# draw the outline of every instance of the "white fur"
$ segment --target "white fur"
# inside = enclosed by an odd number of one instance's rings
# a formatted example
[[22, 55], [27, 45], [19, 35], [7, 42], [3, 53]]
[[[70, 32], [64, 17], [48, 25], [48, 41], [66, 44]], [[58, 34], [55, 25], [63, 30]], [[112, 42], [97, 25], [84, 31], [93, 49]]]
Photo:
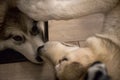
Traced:
[[117, 4], [119, 0], [19, 0], [17, 5], [21, 11], [22, 11], [28, 15], [32, 18], [36, 20], [45, 20], [43, 21], [54, 19], [58, 20], [61, 19], [68, 19], [75, 18], [91, 14], [101, 12], [101, 13], [106, 12], [113, 8]]

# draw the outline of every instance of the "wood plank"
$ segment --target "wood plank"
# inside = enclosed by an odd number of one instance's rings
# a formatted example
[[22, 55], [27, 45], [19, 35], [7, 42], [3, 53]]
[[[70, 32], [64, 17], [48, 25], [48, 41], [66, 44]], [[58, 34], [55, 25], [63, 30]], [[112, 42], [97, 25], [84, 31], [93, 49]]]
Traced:
[[69, 20], [65, 21], [64, 20], [56, 21], [49, 21], [49, 29], [50, 33], [49, 31], [50, 40], [51, 40], [66, 41], [64, 42], [69, 41], [75, 41], [84, 40], [88, 37], [94, 35], [96, 33], [100, 32], [102, 28], [103, 19], [104, 19], [103, 15], [101, 14], [95, 14], [97, 15], [93, 15], [85, 17], [78, 19]]

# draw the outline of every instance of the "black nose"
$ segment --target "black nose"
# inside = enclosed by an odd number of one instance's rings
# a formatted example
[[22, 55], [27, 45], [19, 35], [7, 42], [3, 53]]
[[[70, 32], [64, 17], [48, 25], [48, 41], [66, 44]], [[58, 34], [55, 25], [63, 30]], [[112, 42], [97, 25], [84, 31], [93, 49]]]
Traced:
[[43, 62], [43, 59], [41, 57], [37, 56], [36, 59], [38, 62]]
[[39, 53], [42, 48], [44, 48], [44, 45], [41, 45], [43, 46], [38, 47], [37, 52]]

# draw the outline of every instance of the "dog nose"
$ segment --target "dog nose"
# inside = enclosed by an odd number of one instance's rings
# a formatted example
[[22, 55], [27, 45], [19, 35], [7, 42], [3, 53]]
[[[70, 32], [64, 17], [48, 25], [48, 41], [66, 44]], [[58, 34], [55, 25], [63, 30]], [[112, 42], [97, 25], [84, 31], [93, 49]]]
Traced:
[[38, 47], [37, 52], [39, 53], [42, 48], [44, 48], [44, 45], [41, 45], [43, 46]]
[[41, 57], [37, 56], [36, 59], [38, 62], [43, 62], [43, 59]]

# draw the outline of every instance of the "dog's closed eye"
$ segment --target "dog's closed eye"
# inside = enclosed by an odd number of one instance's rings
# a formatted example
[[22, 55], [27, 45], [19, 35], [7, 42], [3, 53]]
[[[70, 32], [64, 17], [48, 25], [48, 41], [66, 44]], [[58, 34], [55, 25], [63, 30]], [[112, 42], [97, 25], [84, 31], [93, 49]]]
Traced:
[[59, 64], [60, 63], [64, 61], [68, 61], [68, 58], [64, 57], [63, 59], [59, 60]]

